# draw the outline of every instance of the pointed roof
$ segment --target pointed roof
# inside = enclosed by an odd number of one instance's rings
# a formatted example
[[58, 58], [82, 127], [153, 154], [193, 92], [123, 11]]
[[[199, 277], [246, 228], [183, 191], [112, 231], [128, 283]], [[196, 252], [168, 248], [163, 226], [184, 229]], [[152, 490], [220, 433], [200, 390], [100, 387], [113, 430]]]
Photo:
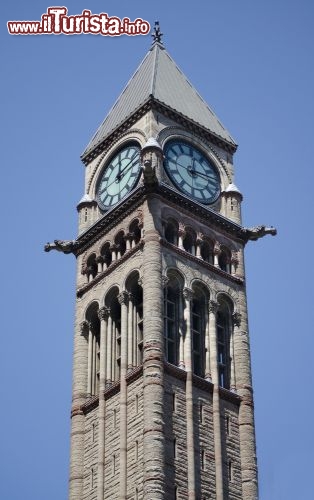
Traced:
[[83, 160], [87, 157], [115, 130], [144, 105], [150, 101], [156, 101], [205, 129], [213, 135], [227, 143], [235, 149], [237, 144], [207, 104], [197, 92], [161, 44], [156, 41], [150, 49], [122, 92], [93, 137], [82, 155]]

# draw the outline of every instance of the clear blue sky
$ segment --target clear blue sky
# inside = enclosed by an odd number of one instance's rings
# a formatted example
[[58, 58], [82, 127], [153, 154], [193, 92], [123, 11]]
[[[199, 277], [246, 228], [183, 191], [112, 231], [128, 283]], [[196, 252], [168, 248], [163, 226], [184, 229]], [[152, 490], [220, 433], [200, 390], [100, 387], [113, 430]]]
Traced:
[[[65, 3], [71, 14], [78, 14], [84, 9], [133, 19], [141, 17], [149, 21], [160, 20], [167, 50], [238, 142], [239, 148], [235, 158], [236, 183], [244, 194], [243, 213], [245, 225], [269, 224], [278, 227], [278, 235], [247, 245], [246, 257], [252, 360], [255, 394], [258, 455], [261, 500], [308, 500], [313, 497], [313, 378], [314, 334], [310, 312], [313, 308], [313, 205], [314, 27], [314, 3], [310, 0], [217, 0], [171, 1], [109, 1], [71, 0]], [[77, 235], [76, 205], [83, 193], [83, 168], [79, 155], [150, 46], [150, 37], [52, 36], [9, 36], [6, 30], [7, 20], [39, 19], [50, 4], [43, 1], [12, 0], [2, 5], [1, 55], [2, 181], [2, 235], [1, 255], [2, 269], [1, 360], [1, 417], [0, 500], [65, 500], [67, 496], [75, 269], [75, 257], [43, 252], [43, 244], [56, 238], [71, 239]]]

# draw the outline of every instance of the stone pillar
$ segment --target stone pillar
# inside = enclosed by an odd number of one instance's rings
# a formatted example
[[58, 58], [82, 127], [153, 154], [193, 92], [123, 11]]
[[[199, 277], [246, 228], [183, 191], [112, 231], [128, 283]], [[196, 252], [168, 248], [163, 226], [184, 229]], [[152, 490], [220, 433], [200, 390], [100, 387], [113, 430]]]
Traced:
[[134, 299], [133, 295], [130, 292], [128, 295], [128, 338], [127, 343], [128, 341], [127, 356], [127, 370], [130, 371], [133, 369], [134, 365], [134, 358], [133, 354], [134, 346], [134, 337], [135, 333], [134, 330], [133, 311], [134, 307], [133, 303]]
[[181, 223], [179, 223], [178, 236], [178, 246], [180, 249], [184, 249], [183, 242], [184, 237], [186, 233], [185, 228], [185, 226]]
[[239, 262], [238, 256], [237, 252], [233, 251], [232, 253], [231, 260], [231, 273], [232, 275], [236, 275], [237, 266]]
[[148, 198], [144, 212], [145, 242], [143, 253], [143, 289], [144, 321], [144, 349], [143, 372], [144, 408], [143, 455], [144, 459], [143, 482], [143, 500], [165, 500], [164, 454], [165, 443], [164, 432], [164, 380], [163, 313], [162, 272], [162, 267], [160, 241], [160, 236], [155, 226], [154, 219], [160, 216], [158, 209], [158, 201], [153, 198]]
[[187, 472], [188, 478], [188, 500], [196, 500], [195, 489], [195, 463], [194, 440], [194, 430], [193, 407], [193, 376], [192, 371], [193, 367], [192, 358], [192, 342], [191, 319], [191, 303], [193, 298], [193, 294], [192, 290], [185, 288], [183, 291], [183, 295], [185, 300], [184, 317], [186, 331], [185, 338], [185, 365], [187, 374], [186, 375], [186, 415], [187, 423], [186, 421], [187, 429], [187, 458], [188, 468]]
[[112, 376], [112, 352], [113, 332], [113, 324], [111, 316], [109, 314], [108, 323], [107, 344], [107, 353], [106, 374], [106, 383], [107, 385], [111, 385], [113, 379]]
[[221, 252], [220, 242], [215, 242], [213, 250], [214, 260], [214, 265], [215, 267], [219, 267], [219, 256]]
[[102, 272], [103, 270], [103, 258], [102, 256], [98, 256], [96, 259], [97, 267], [97, 272], [98, 274]]
[[218, 308], [218, 303], [210, 299], [209, 304], [209, 330], [210, 352], [210, 360], [212, 380], [214, 385], [213, 390], [213, 415], [214, 437], [215, 460], [216, 474], [216, 500], [224, 500], [223, 489], [223, 469], [222, 458], [221, 435], [220, 410], [219, 383], [218, 358], [217, 349], [216, 315]]
[[255, 437], [253, 393], [251, 377], [250, 352], [245, 291], [239, 294], [240, 309], [237, 313], [233, 315], [234, 325], [234, 345], [235, 367], [237, 386], [237, 392], [241, 397], [241, 401], [239, 411], [239, 425], [240, 447], [241, 461], [242, 483], [242, 496], [247, 500], [257, 500], [258, 496], [257, 477], [257, 467]]
[[91, 324], [89, 322], [88, 326], [89, 330], [88, 337], [88, 357], [87, 378], [87, 395], [90, 396], [92, 395], [92, 379], [93, 359], [93, 336]]
[[202, 258], [201, 253], [201, 249], [203, 242], [203, 238], [200, 236], [198, 236], [196, 240], [196, 257], [201, 258]]
[[106, 412], [104, 394], [105, 388], [106, 366], [107, 329], [108, 327], [108, 318], [110, 311], [108, 307], [102, 307], [98, 312], [98, 316], [100, 320], [100, 364], [99, 371], [100, 369], [99, 384], [99, 396], [98, 419], [98, 460], [97, 483], [97, 500], [104, 500], [104, 477], [105, 455], [105, 410]]
[[119, 302], [121, 305], [121, 344], [120, 379], [120, 497], [119, 495], [120, 500], [126, 500], [127, 496], [127, 385], [126, 381], [127, 369], [127, 348], [128, 326], [128, 293], [125, 290], [118, 295]]
[[69, 500], [80, 500], [83, 498], [84, 458], [84, 432], [85, 418], [80, 406], [85, 402], [86, 398], [87, 376], [87, 341], [89, 330], [89, 325], [87, 321], [83, 321], [76, 328], [74, 339], [73, 385], [72, 405], [71, 414], [71, 439], [70, 466], [69, 489]]

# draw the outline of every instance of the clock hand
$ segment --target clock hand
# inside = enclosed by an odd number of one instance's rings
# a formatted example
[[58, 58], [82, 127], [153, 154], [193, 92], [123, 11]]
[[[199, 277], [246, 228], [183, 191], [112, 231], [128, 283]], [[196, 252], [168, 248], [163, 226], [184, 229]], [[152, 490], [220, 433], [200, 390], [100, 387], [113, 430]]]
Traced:
[[197, 170], [196, 171], [194, 165], [195, 159], [193, 158], [194, 161], [192, 166], [189, 166], [187, 167], [183, 165], [178, 162], [176, 162], [177, 165], [185, 169], [190, 173], [195, 176], [195, 175], [199, 175], [206, 179], [211, 180], [211, 178], [207, 175]]
[[123, 176], [125, 172], [128, 168], [130, 165], [130, 167], [133, 166], [134, 162], [134, 161], [138, 159], [139, 153], [136, 153], [127, 165], [121, 170], [120, 171], [121, 166], [121, 162], [119, 165], [119, 171], [116, 177], [115, 182], [119, 182]]

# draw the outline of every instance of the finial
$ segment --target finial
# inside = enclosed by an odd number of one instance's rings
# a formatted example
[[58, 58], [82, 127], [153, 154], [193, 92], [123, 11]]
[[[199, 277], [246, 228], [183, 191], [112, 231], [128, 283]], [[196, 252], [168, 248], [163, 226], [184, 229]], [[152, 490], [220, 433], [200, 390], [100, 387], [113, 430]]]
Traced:
[[163, 44], [161, 38], [163, 35], [163, 34], [160, 30], [159, 21], [155, 21], [155, 24], [153, 32], [151, 35], [153, 38], [153, 40], [152, 44], [156, 43]]

